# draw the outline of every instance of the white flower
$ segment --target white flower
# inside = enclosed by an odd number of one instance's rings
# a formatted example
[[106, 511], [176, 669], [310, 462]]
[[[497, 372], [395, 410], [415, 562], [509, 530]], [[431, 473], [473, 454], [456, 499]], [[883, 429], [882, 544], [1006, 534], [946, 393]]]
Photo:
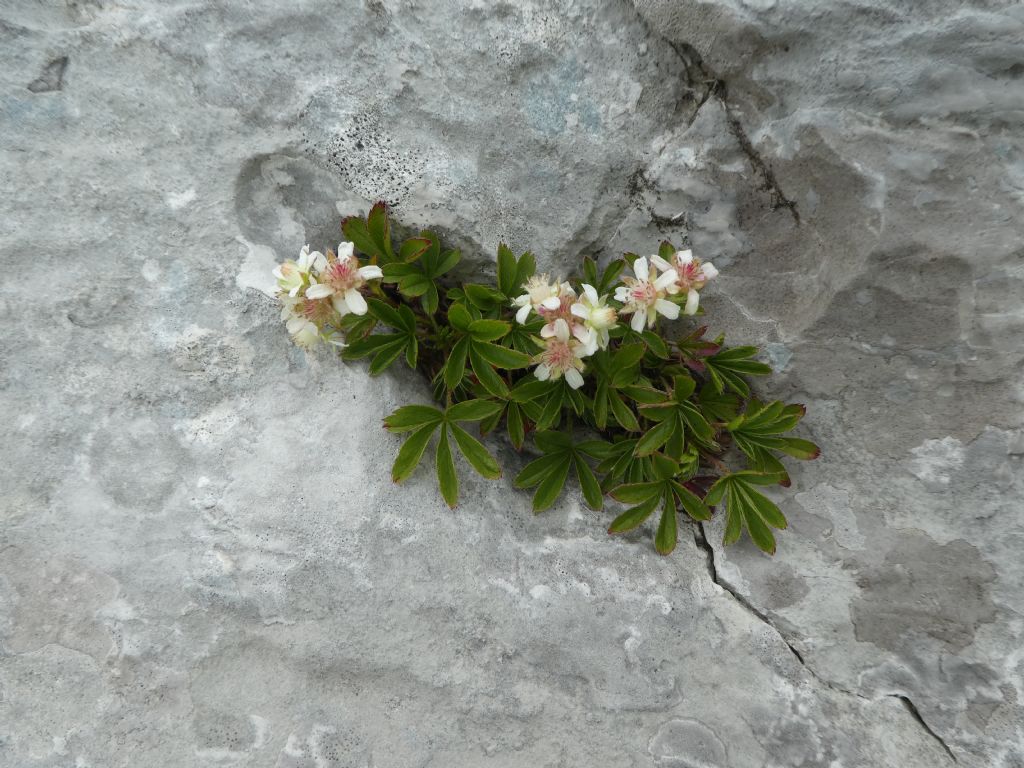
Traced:
[[572, 315], [583, 320], [586, 331], [586, 337], [581, 339], [588, 355], [594, 354], [598, 348], [605, 349], [609, 343], [609, 330], [617, 326], [617, 315], [614, 309], [606, 305], [607, 296], [599, 297], [595, 288], [587, 284], [582, 284], [583, 294], [578, 302], [571, 306]]
[[562, 286], [568, 283], [550, 282], [547, 274], [531, 276], [528, 281], [523, 287], [525, 293], [514, 299], [511, 306], [517, 307], [516, 320], [521, 324], [526, 323], [531, 308], [539, 312], [541, 307], [553, 310], [560, 308]]
[[301, 250], [297, 260], [288, 260], [274, 269], [272, 274], [277, 278], [279, 291], [291, 297], [296, 297], [304, 286], [310, 281], [312, 271], [320, 271], [326, 264], [326, 260], [323, 254], [317, 251], [311, 253], [307, 244]]
[[359, 290], [369, 279], [379, 279], [384, 277], [379, 266], [359, 266], [358, 260], [354, 254], [354, 245], [349, 242], [342, 242], [338, 248], [338, 256], [328, 251], [325, 266], [315, 279], [311, 279], [311, 285], [306, 289], [305, 296], [310, 299], [329, 298], [338, 314], [343, 316], [349, 313], [364, 315], [367, 311], [367, 304]]
[[305, 349], [311, 349], [320, 339], [320, 333], [315, 323], [301, 316], [294, 316], [287, 320], [286, 326], [293, 339], [296, 344]]
[[[679, 314], [679, 306], [665, 299], [667, 288], [675, 283], [678, 277], [676, 271], [670, 268], [659, 276], [655, 264], [649, 265], [646, 258], [638, 257], [632, 265], [636, 278], [628, 277], [624, 278], [625, 285], [616, 288], [615, 300], [623, 303], [622, 314], [633, 313], [630, 325], [634, 331], [641, 332], [645, 326], [653, 327], [659, 313], [670, 319], [676, 319]], [[652, 261], [656, 259], [667, 266], [667, 262], [657, 257], [652, 257]]]
[[555, 331], [553, 336], [547, 339], [545, 350], [535, 356], [534, 360], [538, 365], [534, 372], [537, 379], [544, 381], [549, 379], [554, 380], [564, 376], [571, 388], [578, 389], [584, 384], [582, 373], [585, 367], [581, 359], [586, 353], [582, 343], [571, 336], [568, 324], [564, 319], [559, 318], [555, 323]]
[[695, 314], [699, 305], [699, 292], [706, 284], [710, 280], [716, 277], [719, 273], [718, 269], [710, 262], [703, 262], [698, 258], [694, 257], [690, 249], [675, 252], [670, 262], [664, 260], [659, 257], [652, 257], [652, 261], [662, 270], [673, 269], [677, 275], [675, 283], [669, 286], [667, 290], [669, 294], [673, 295], [683, 292], [687, 292], [687, 300], [683, 310], [684, 314], [691, 315]]

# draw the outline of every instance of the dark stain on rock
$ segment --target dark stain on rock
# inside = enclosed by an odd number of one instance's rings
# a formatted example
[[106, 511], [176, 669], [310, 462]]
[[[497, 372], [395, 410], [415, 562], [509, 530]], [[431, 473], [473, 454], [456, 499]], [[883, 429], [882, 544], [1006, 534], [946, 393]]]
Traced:
[[977, 548], [960, 539], [941, 546], [920, 532], [904, 532], [898, 535], [896, 544], [880, 565], [860, 572], [857, 581], [862, 593], [851, 606], [856, 639], [898, 652], [927, 635], [937, 640], [953, 651], [961, 651], [972, 643], [979, 625], [994, 622], [996, 611], [987, 587], [995, 580], [995, 570], [981, 556]]
[[69, 60], [69, 56], [61, 56], [50, 61], [43, 69], [40, 75], [27, 86], [28, 90], [34, 93], [41, 93], [58, 91], [62, 89], [64, 76]]

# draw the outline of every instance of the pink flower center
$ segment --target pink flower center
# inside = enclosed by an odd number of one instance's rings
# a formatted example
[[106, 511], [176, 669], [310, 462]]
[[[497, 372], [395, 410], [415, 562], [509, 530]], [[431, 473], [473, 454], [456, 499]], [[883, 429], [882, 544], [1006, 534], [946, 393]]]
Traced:
[[629, 297], [632, 302], [639, 305], [649, 305], [654, 303], [657, 299], [657, 290], [652, 282], [639, 280], [631, 278], [626, 278], [625, 281], [629, 290]]
[[321, 274], [320, 280], [331, 287], [334, 291], [339, 293], [360, 285], [361, 279], [358, 273], [358, 262], [354, 259], [348, 258], [344, 259], [331, 261]]
[[564, 319], [571, 326], [573, 322], [573, 316], [571, 312], [571, 306], [575, 301], [574, 297], [567, 295], [560, 296], [560, 305], [558, 309], [551, 310], [542, 306], [538, 308], [538, 314], [547, 321], [548, 324], [552, 324], [559, 318]]
[[550, 367], [564, 372], [573, 367], [575, 359], [575, 354], [572, 348], [568, 342], [563, 342], [557, 339], [549, 339], [546, 350], [543, 355], [543, 362]]
[[681, 289], [688, 290], [692, 287], [700, 289], [706, 281], [706, 280], [698, 260], [694, 259], [692, 262], [685, 264], [677, 263], [676, 270], [679, 276], [677, 282]]
[[319, 326], [322, 325], [329, 320], [332, 313], [332, 308], [328, 301], [320, 299], [304, 299], [301, 305], [300, 312], [302, 316]]

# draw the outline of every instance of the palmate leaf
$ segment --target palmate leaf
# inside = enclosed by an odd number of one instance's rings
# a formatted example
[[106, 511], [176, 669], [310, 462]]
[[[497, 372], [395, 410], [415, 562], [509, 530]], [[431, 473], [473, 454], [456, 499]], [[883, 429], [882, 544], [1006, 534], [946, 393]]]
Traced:
[[502, 409], [502, 403], [485, 399], [470, 399], [453, 404], [444, 412], [431, 406], [413, 405], [401, 407], [384, 419], [385, 427], [393, 433], [410, 432], [392, 467], [392, 477], [395, 482], [402, 482], [411, 475], [421, 460], [430, 437], [440, 428], [440, 435], [435, 455], [437, 479], [444, 500], [452, 509], [457, 505], [459, 484], [451, 449], [450, 438], [454, 440], [460, 451], [472, 468], [485, 478], [495, 479], [501, 476], [501, 470], [495, 458], [481, 443], [457, 423], [465, 421], [483, 421]]
[[726, 509], [726, 522], [723, 543], [727, 545], [737, 542], [745, 528], [757, 547], [768, 554], [775, 554], [776, 542], [770, 528], [783, 529], [787, 528], [787, 521], [775, 503], [758, 491], [754, 486], [775, 484], [775, 476], [748, 471], [739, 471], [720, 477], [709, 490], [703, 502], [708, 505], [717, 505], [724, 500]]
[[745, 398], [750, 396], [750, 388], [744, 376], [763, 376], [771, 373], [771, 366], [751, 359], [759, 350], [751, 345], [731, 348], [723, 349], [710, 357], [706, 357], [703, 361], [712, 384], [719, 393], [730, 389]]
[[804, 406], [797, 404], [786, 405], [780, 401], [764, 404], [752, 400], [746, 412], [728, 423], [727, 427], [737, 446], [750, 460], [753, 467], [761, 472], [777, 475], [780, 484], [789, 485], [789, 476], [775, 452], [784, 453], [798, 459], [807, 460], [817, 458], [821, 450], [813, 443], [803, 439], [780, 436], [795, 427], [806, 412]]
[[398, 290], [404, 297], [419, 298], [423, 311], [430, 316], [438, 311], [440, 299], [440, 289], [438, 280], [453, 269], [460, 260], [459, 250], [442, 250], [439, 239], [433, 232], [423, 231], [418, 237], [404, 243], [400, 250], [400, 256], [406, 256], [401, 260], [390, 260], [382, 266], [384, 282], [397, 284]]
[[525, 252], [518, 260], [506, 244], [502, 243], [498, 246], [497, 259], [498, 292], [503, 296], [506, 304], [523, 292], [523, 285], [534, 275], [536, 268], [535, 257], [529, 252]]
[[539, 513], [549, 508], [562, 493], [570, 468], [574, 469], [586, 502], [592, 509], [599, 510], [603, 507], [603, 496], [597, 479], [587, 461], [587, 457], [598, 458], [607, 455], [608, 444], [599, 440], [574, 442], [572, 436], [564, 432], [543, 431], [535, 433], [534, 440], [543, 455], [527, 464], [515, 479], [515, 486], [521, 488], [536, 487], [533, 502], [533, 512]]
[[701, 521], [709, 519], [712, 513], [702, 500], [680, 482], [686, 471], [680, 464], [670, 457], [659, 453], [648, 458], [653, 479], [620, 485], [609, 491], [612, 498], [624, 503], [635, 505], [618, 516], [609, 527], [609, 533], [621, 533], [632, 530], [642, 524], [660, 504], [663, 510], [655, 535], [655, 548], [661, 554], [666, 555], [672, 552], [676, 546], [678, 526], [677, 515], [679, 506], [694, 520]]
[[359, 217], [349, 217], [342, 222], [342, 231], [348, 241], [352, 242], [357, 250], [370, 257], [372, 263], [386, 264], [395, 258], [392, 248], [386, 203], [379, 201], [374, 204], [365, 220]]

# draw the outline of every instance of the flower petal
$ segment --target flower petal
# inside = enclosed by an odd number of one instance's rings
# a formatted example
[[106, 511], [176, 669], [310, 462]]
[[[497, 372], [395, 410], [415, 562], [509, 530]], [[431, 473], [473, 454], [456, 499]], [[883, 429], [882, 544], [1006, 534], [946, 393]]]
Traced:
[[665, 260], [658, 255], [652, 255], [650, 258], [651, 263], [660, 271], [665, 272], [673, 267]]
[[684, 310], [683, 310], [686, 315], [694, 315], [698, 309], [699, 303], [699, 292], [691, 288], [688, 293]]
[[702, 264], [701, 270], [707, 280], [713, 279], [719, 275], [719, 270], [710, 262], [706, 262]]
[[670, 269], [657, 278], [654, 284], [657, 290], [664, 290], [678, 280], [678, 274], [675, 269]]
[[354, 254], [354, 244], [350, 242], [343, 242], [338, 245], [337, 254], [339, 260], [344, 260], [353, 256]]
[[620, 286], [616, 288], [614, 296], [615, 300], [619, 302], [624, 302], [628, 299], [629, 293], [629, 289], [625, 286]]
[[333, 293], [332, 289], [328, 286], [324, 284], [315, 284], [307, 287], [305, 294], [306, 298], [313, 299], [319, 299], [328, 297]]
[[641, 256], [636, 259], [633, 264], [633, 270], [636, 276], [639, 280], [646, 281], [649, 279], [649, 266], [646, 258]]
[[671, 320], [678, 318], [680, 310], [679, 305], [664, 299], [658, 299], [655, 303], [655, 308], [657, 312], [663, 315], [667, 318]]
[[680, 265], [687, 265], [693, 263], [693, 257], [692, 250], [688, 249], [676, 252], [674, 256], [676, 263]]
[[551, 374], [551, 370], [549, 366], [545, 364], [541, 364], [537, 366], [534, 372], [535, 375], [538, 380], [545, 381], [549, 379]]
[[630, 325], [633, 330], [638, 333], [642, 332], [646, 323], [647, 317], [647, 310], [645, 307], [637, 310], [633, 315], [631, 319]]
[[377, 279], [381, 279], [383, 275], [381, 268], [375, 265], [370, 265], [358, 268], [358, 273], [364, 280]]
[[556, 296], [552, 296], [545, 299], [541, 302], [541, 306], [547, 309], [552, 310], [556, 310], [560, 308], [561, 304], [560, 298]]
[[568, 325], [564, 319], [558, 318], [554, 324], [554, 332], [556, 337], [563, 342], [568, 342], [570, 335]]
[[531, 304], [527, 303], [520, 307], [516, 314], [516, 318], [517, 322], [521, 324], [525, 324], [528, 318], [531, 308]]
[[554, 337], [556, 335], [555, 324], [550, 322], [543, 326], [540, 332], [541, 337], [546, 339]]
[[342, 316], [349, 314], [351, 310], [345, 299], [344, 294], [334, 294], [331, 298], [331, 302], [335, 310]]
[[589, 311], [586, 306], [581, 303], [576, 303], [571, 306], [570, 309], [571, 314], [584, 320], [589, 317]]
[[571, 368], [565, 372], [565, 379], [572, 389], [578, 389], [583, 386], [584, 380], [580, 372], [575, 368]]
[[591, 305], [596, 305], [600, 303], [600, 299], [596, 290], [593, 286], [584, 283], [582, 286], [584, 292]]
[[357, 315], [365, 315], [368, 309], [365, 299], [358, 290], [354, 288], [350, 288], [345, 293], [345, 300], [352, 312]]

